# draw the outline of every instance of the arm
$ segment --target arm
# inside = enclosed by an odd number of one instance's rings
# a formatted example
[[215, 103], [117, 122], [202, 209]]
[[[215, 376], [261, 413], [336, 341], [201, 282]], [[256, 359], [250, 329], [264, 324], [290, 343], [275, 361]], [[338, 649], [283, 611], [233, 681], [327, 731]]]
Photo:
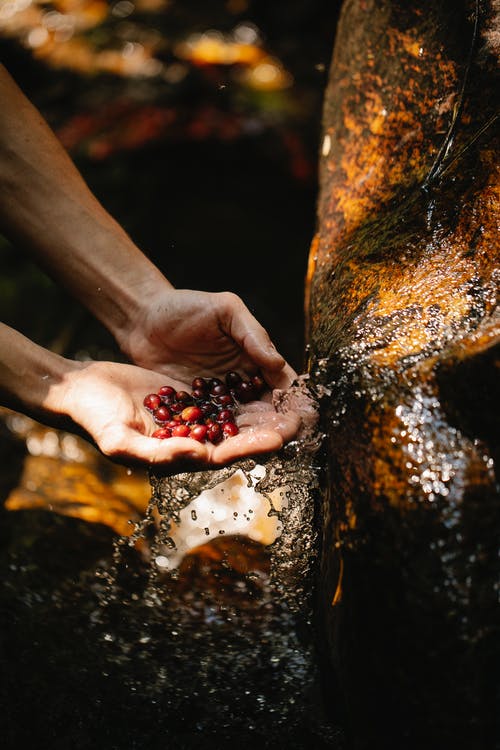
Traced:
[[195, 375], [220, 373], [225, 369], [262, 370], [268, 382], [279, 387], [287, 387], [295, 375], [272, 344], [267, 333], [237, 296], [228, 292], [215, 294], [185, 290], [176, 290], [140, 250], [91, 193], [72, 161], [39, 113], [26, 98], [4, 68], [0, 67], [0, 226], [7, 235], [24, 247], [110, 330], [121, 349], [131, 360], [145, 367], [188, 381]]
[[[218, 445], [204, 444], [188, 438], [172, 438], [168, 440], [159, 440], [150, 436], [155, 428], [143, 405], [144, 395], [157, 391], [164, 383], [164, 377], [154, 372], [131, 365], [108, 362], [76, 362], [62, 357], [39, 346], [8, 326], [0, 323], [0, 403], [29, 415], [41, 422], [76, 432], [91, 440], [104, 454], [121, 463], [145, 462], [151, 464], [170, 464], [172, 470], [185, 466], [185, 461], [194, 466], [201, 464], [222, 464], [249, 453], [260, 453], [276, 450], [297, 431], [299, 420], [295, 414], [278, 414], [272, 409], [256, 413], [243, 414], [240, 434]], [[176, 381], [170, 381], [174, 386], [181, 387]]]

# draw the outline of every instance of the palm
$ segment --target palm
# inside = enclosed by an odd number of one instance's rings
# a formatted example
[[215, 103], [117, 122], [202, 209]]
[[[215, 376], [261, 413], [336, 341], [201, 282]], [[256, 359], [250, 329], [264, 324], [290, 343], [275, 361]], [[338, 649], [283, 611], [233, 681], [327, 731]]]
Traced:
[[[138, 460], [152, 464], [161, 463], [168, 464], [172, 472], [187, 461], [192, 465], [223, 464], [243, 456], [277, 450], [287, 440], [294, 436], [299, 426], [299, 417], [293, 413], [278, 414], [269, 403], [263, 402], [246, 405], [239, 416], [240, 433], [216, 445], [201, 443], [189, 438], [173, 438], [161, 440], [151, 437], [156, 426], [142, 403], [146, 394], [158, 391], [165, 382], [165, 377], [157, 373], [134, 366], [105, 362], [92, 362], [78, 370], [71, 390], [67, 398], [68, 412], [75, 423], [83, 428], [104, 454], [122, 463], [131, 463]], [[168, 383], [177, 389], [186, 388], [186, 382], [169, 378]]]

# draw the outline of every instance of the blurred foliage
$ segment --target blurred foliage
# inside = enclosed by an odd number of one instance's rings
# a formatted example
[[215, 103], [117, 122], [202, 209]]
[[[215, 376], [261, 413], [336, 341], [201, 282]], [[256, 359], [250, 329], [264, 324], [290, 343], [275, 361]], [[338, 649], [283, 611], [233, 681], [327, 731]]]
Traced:
[[[227, 287], [242, 295], [288, 355], [297, 362], [301, 349], [303, 273], [315, 219], [316, 165], [323, 93], [338, 12], [339, 2], [266, 0], [53, 0], [7, 0], [0, 5], [0, 50], [4, 64], [49, 122], [99, 199], [176, 285], [217, 290]], [[113, 348], [113, 343], [85, 313], [32, 267], [12, 260], [16, 252], [0, 246], [0, 268], [5, 269], [0, 313], [14, 324], [17, 315], [26, 331], [46, 345], [56, 340], [72, 354], [79, 348]], [[74, 310], [74, 336], [61, 336], [56, 324], [61, 309]], [[35, 323], [28, 312], [34, 296], [40, 299]]]

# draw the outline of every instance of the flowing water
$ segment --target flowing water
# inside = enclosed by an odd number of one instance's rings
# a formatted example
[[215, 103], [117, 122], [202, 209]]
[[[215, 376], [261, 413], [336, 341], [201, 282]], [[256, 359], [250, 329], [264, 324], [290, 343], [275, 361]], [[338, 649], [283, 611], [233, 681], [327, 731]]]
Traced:
[[[128, 516], [133, 518], [132, 533], [115, 533], [120, 523], [90, 524], [82, 520], [84, 513], [38, 511], [8, 500], [17, 513], [4, 512], [2, 522], [4, 536], [2, 610], [4, 684], [1, 729], [9, 747], [94, 748], [112, 749], [181, 748], [285, 747], [342, 748], [342, 732], [325, 717], [316, 645], [314, 595], [317, 554], [316, 514], [320, 436], [308, 430], [277, 454], [247, 459], [221, 469], [173, 475], [150, 474], [152, 493], [145, 510], [128, 500]], [[287, 409], [298, 393], [285, 394], [276, 408]], [[24, 488], [35, 485], [34, 477], [24, 476]], [[308, 387], [303, 379], [295, 388], [297, 393]], [[120, 484], [114, 475], [108, 486]]]

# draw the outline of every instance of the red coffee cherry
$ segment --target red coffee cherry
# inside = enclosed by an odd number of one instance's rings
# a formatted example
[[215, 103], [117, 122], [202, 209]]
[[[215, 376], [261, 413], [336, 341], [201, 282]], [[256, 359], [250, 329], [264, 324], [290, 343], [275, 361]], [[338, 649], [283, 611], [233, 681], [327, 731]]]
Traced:
[[214, 400], [217, 404], [224, 407], [231, 406], [234, 404], [234, 400], [232, 396], [228, 394], [227, 395], [223, 395], [215, 397]]
[[215, 387], [221, 385], [223, 385], [223, 381], [219, 378], [215, 377], [208, 379], [208, 384], [209, 390], [211, 390]]
[[267, 385], [264, 380], [260, 375], [255, 375], [251, 377], [250, 381], [254, 388], [258, 396], [259, 395], [264, 392], [267, 387]]
[[208, 439], [214, 444], [218, 444], [222, 439], [223, 435], [221, 426], [217, 423], [213, 423], [208, 427], [207, 434]]
[[143, 400], [145, 408], [152, 413], [154, 421], [161, 426], [152, 434], [160, 439], [170, 437], [190, 437], [201, 442], [209, 441], [216, 446], [221, 440], [238, 435], [239, 429], [235, 422], [238, 403], [244, 403], [257, 398], [268, 387], [261, 375], [254, 375], [246, 381], [237, 371], [228, 371], [224, 377], [224, 381], [216, 377], [209, 378], [197, 377], [192, 380], [192, 393], [182, 390], [176, 391], [174, 387], [167, 385], [161, 387], [157, 393], [149, 393]]
[[230, 422], [234, 422], [234, 412], [230, 409], [222, 409], [217, 416], [216, 421], [220, 423]]
[[158, 438], [161, 439], [165, 439], [170, 438], [172, 433], [170, 429], [166, 427], [162, 427], [160, 428], [159, 428], [153, 432], [152, 437]]
[[155, 393], [151, 393], [146, 395], [143, 401], [144, 406], [148, 409], [152, 411], [156, 410], [160, 406], [162, 402], [160, 396]]
[[243, 381], [236, 389], [236, 397], [239, 401], [243, 403], [247, 403], [252, 400], [256, 399], [256, 394], [255, 389], [253, 385], [250, 381]]
[[191, 431], [189, 426], [185, 424], [179, 424], [172, 428], [172, 437], [187, 437], [190, 435], [190, 431]]
[[234, 371], [228, 371], [225, 376], [225, 381], [228, 388], [233, 388], [239, 385], [242, 381], [242, 377], [238, 372]]
[[234, 422], [226, 421], [222, 426], [222, 430], [224, 438], [232, 437], [238, 434], [239, 430], [237, 426]]
[[201, 424], [197, 424], [190, 428], [189, 438], [190, 437], [200, 442], [205, 442], [208, 430], [208, 426]]
[[208, 383], [207, 382], [204, 378], [200, 377], [197, 377], [193, 379], [191, 386], [193, 391], [198, 390], [202, 391], [205, 393], [207, 393], [209, 389]]
[[227, 387], [223, 384], [222, 383], [212, 387], [210, 390], [210, 395], [214, 397], [219, 397], [227, 395]]
[[199, 389], [193, 389], [192, 394], [193, 398], [196, 400], [201, 401], [205, 399], [207, 395], [208, 391], [207, 390]]
[[162, 404], [153, 412], [153, 416], [156, 422], [167, 422], [171, 419], [172, 415], [170, 410], [167, 406]]
[[197, 406], [189, 406], [185, 408], [181, 413], [181, 417], [185, 422], [189, 422], [193, 423], [203, 418], [203, 413], [201, 409]]
[[158, 391], [158, 395], [163, 397], [172, 398], [175, 396], [175, 390], [172, 386], [166, 385], [161, 387]]
[[182, 390], [176, 392], [175, 397], [177, 401], [177, 402], [181, 403], [185, 405], [192, 402], [192, 396], [186, 391]]

